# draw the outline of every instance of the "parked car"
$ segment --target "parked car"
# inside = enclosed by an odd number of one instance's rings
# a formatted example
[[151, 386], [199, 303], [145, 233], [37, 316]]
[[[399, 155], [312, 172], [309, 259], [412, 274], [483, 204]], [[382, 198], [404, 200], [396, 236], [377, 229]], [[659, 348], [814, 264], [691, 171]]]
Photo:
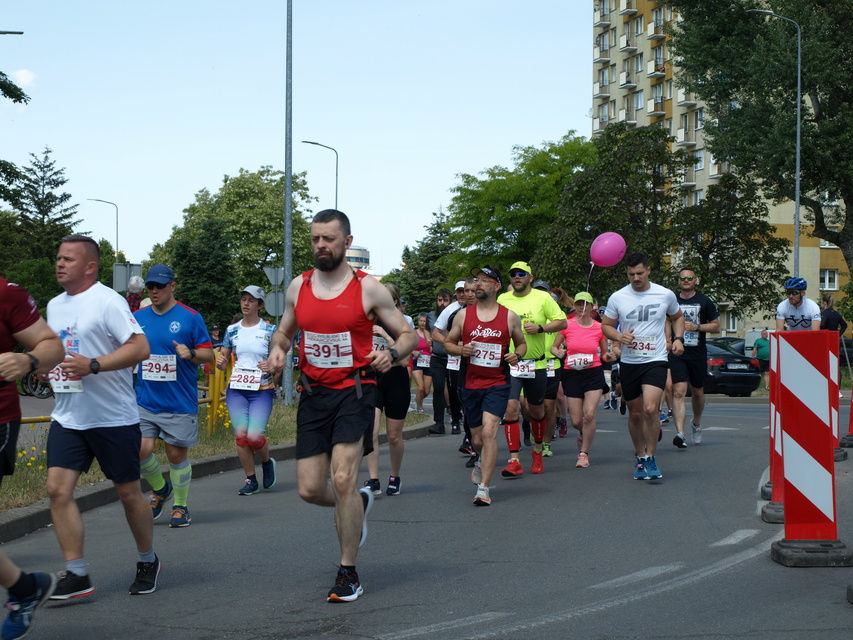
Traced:
[[737, 337], [728, 336], [726, 337], [713, 338], [714, 342], [722, 343], [732, 348], [736, 351], [742, 355], [745, 355], [745, 339]]
[[707, 376], [705, 388], [705, 393], [721, 393], [730, 396], [748, 397], [761, 385], [761, 375], [757, 359], [746, 356], [739, 352], [724, 340], [716, 339], [708, 339], [706, 343], [707, 349]]

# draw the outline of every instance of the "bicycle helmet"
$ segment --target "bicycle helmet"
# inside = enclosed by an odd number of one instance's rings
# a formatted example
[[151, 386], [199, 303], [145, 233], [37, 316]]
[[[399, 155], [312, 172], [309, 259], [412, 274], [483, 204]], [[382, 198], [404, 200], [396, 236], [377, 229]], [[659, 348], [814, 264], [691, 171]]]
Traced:
[[807, 290], [807, 283], [805, 279], [798, 277], [793, 277], [785, 281], [784, 285], [783, 285], [785, 289], [796, 290]]

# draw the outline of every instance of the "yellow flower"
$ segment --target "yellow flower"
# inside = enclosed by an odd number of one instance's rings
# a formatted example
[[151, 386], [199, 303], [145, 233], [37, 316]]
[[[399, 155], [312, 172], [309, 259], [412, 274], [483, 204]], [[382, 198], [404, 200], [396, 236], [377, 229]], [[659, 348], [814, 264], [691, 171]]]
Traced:
[[29, 462], [27, 464], [28, 468], [30, 466], [32, 466], [32, 464], [33, 463]]

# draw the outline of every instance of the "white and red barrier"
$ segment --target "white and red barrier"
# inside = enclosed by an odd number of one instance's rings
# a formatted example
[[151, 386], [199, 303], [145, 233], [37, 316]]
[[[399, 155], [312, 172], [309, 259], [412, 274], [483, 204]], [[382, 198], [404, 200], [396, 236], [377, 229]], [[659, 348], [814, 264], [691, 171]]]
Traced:
[[787, 566], [853, 566], [853, 556], [837, 538], [834, 450], [838, 439], [838, 401], [839, 397], [837, 332], [825, 331], [791, 331], [774, 333], [771, 339], [771, 368], [775, 357], [775, 376], [771, 372], [771, 477], [774, 501], [784, 502], [785, 539], [770, 546], [772, 559]]

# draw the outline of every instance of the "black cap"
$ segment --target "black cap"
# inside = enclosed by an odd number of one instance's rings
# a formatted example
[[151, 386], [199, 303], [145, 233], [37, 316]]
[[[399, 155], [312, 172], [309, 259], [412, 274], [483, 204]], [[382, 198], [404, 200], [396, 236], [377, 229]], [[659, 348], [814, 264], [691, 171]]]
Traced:
[[481, 268], [474, 268], [470, 270], [471, 275], [475, 277], [482, 273], [498, 282], [498, 284], [502, 284], [502, 277], [499, 270], [493, 267], [487, 265]]

